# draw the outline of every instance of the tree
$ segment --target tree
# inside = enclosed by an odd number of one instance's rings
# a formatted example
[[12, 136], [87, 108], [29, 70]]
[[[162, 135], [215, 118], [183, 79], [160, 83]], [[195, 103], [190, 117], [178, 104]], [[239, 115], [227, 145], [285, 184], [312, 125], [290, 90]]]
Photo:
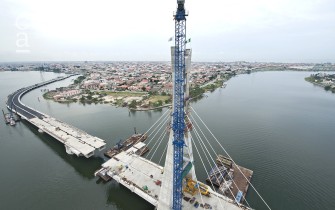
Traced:
[[85, 78], [85, 76], [79, 76], [75, 81], [74, 79], [74, 84], [78, 84], [82, 82]]
[[199, 87], [200, 86], [197, 86], [191, 89], [190, 90], [190, 97], [192, 98], [203, 94], [205, 91], [204, 89]]
[[328, 85], [323, 88], [327, 91], [329, 91], [331, 88], [331, 86]]
[[62, 72], [61, 71], [61, 69], [57, 68], [53, 69], [53, 72], [58, 73]]
[[136, 100], [132, 100], [130, 104], [129, 105], [128, 104], [129, 108], [135, 109], [137, 107], [137, 103]]

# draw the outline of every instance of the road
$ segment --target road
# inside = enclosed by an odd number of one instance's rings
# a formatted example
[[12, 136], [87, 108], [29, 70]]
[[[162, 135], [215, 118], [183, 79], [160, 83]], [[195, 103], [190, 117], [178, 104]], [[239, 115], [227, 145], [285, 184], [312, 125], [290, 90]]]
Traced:
[[64, 77], [58, 77], [54, 79], [44, 82], [30, 86], [23, 88], [20, 89], [9, 95], [6, 103], [8, 108], [14, 112], [16, 112], [22, 117], [27, 119], [31, 119], [37, 117], [37, 118], [41, 118], [45, 115], [23, 104], [21, 101], [22, 96], [32, 90], [48, 84], [68, 78], [75, 75], [72, 75], [74, 74]]

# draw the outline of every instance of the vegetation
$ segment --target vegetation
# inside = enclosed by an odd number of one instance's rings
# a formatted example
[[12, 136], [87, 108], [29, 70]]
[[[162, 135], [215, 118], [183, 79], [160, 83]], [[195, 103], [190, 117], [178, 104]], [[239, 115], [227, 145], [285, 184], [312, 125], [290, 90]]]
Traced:
[[87, 77], [83, 76], [79, 76], [78, 78], [74, 80], [74, 84], [79, 84]]
[[43, 94], [43, 98], [46, 99], [53, 99], [53, 97], [56, 93], [56, 91], [48, 91], [50, 92], [46, 92]]
[[312, 83], [320, 86], [324, 88], [325, 91], [332, 91], [330, 92], [335, 93], [335, 85], [329, 85], [324, 83], [323, 81], [325, 80], [330, 81], [334, 81], [335, 77], [335, 74], [328, 74], [324, 75], [317, 73], [319, 74], [313, 74], [310, 76], [305, 78], [305, 80]]
[[144, 95], [147, 93], [131, 92], [122, 92], [106, 91], [101, 91], [100, 94], [102, 94], [106, 96], [107, 95], [115, 97], [139, 97]]
[[172, 97], [170, 97], [170, 98], [165, 100], [165, 102], [164, 100], [165, 104], [169, 104], [172, 103]]
[[137, 107], [137, 103], [136, 100], [132, 100], [132, 101], [128, 106], [129, 108], [134, 109]]
[[309, 82], [313, 82], [311, 83], [315, 82], [316, 79], [313, 77], [306, 77], [305, 80]]
[[331, 88], [331, 86], [328, 85], [323, 88], [327, 91], [329, 91]]
[[217, 87], [215, 84], [211, 84], [204, 87], [205, 92], [206, 91], [210, 91], [213, 92]]
[[200, 88], [200, 86], [195, 86], [194, 88], [190, 88], [189, 95], [190, 93], [190, 98], [194, 98], [199, 96], [203, 94], [205, 91], [205, 89], [204, 88]]
[[163, 105], [163, 101], [161, 100], [159, 100], [154, 103], [153, 104], [154, 107], [158, 107]]
[[[65, 102], [79, 102], [83, 104], [111, 103], [117, 106], [128, 107], [133, 110], [139, 108], [145, 110], [147, 107], [148, 109], [161, 107], [172, 103], [172, 94], [165, 92], [158, 92], [156, 88], [152, 91], [146, 92], [117, 91], [103, 90], [95, 90], [83, 89], [81, 95], [73, 97], [67, 97], [66, 100], [59, 100]], [[222, 80], [218, 80], [214, 82], [212, 82], [208, 85], [204, 87], [196, 86], [190, 89], [190, 98], [196, 98], [200, 99], [200, 96], [206, 91], [213, 91], [222, 85], [222, 81], [227, 77], [231, 77], [231, 75], [224, 75]], [[84, 76], [79, 76], [73, 83], [72, 88], [79, 84], [80, 84], [87, 78]], [[135, 100], [131, 100], [130, 97], [141, 97], [141, 101]], [[47, 93], [43, 96], [52, 99], [54, 95], [49, 95]], [[67, 89], [58, 88], [55, 92], [56, 93], [60, 91], [66, 91]], [[111, 96], [105, 100], [104, 97], [106, 96]], [[145, 91], [145, 85], [141, 88]]]
[[156, 91], [150, 91], [149, 94], [152, 95], [157, 95], [159, 93]]
[[61, 71], [61, 69], [59, 68], [54, 68], [41, 66], [40, 67], [36, 67], [35, 70], [40, 71], [51, 72], [60, 73]]
[[158, 102], [162, 104], [163, 104], [163, 101], [170, 100], [171, 97], [166, 95], [167, 96], [157, 95], [153, 95], [155, 96], [151, 96], [149, 100], [149, 103], [150, 101], [153, 105], [154, 104]]

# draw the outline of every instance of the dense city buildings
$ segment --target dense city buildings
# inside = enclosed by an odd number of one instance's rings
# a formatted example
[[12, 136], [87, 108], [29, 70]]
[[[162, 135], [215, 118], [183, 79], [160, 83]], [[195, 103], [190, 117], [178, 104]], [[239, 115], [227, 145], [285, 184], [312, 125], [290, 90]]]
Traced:
[[[0, 64], [0, 71], [44, 71], [62, 73], [77, 73], [83, 76], [78, 77], [71, 86], [49, 91], [44, 94], [45, 98], [52, 99], [56, 101], [63, 102], [102, 103], [109, 103], [119, 106], [127, 106], [133, 109], [140, 109], [144, 110], [154, 108], [170, 105], [172, 100], [172, 71], [170, 62], [60, 62], [56, 63], [6, 63]], [[291, 64], [279, 63], [275, 63], [247, 62], [242, 61], [238, 62], [192, 62], [189, 76], [190, 94], [191, 99], [199, 96], [206, 91], [211, 91], [219, 87], [225, 86], [224, 82], [236, 75], [258, 71], [284, 70], [305, 71], [328, 71], [335, 70], [335, 65], [330, 63], [318, 64], [290, 63]]]

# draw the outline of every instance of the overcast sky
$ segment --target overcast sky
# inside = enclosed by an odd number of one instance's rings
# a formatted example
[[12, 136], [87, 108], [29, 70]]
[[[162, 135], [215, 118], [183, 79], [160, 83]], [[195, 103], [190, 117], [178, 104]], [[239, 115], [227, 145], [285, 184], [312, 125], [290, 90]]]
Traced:
[[[95, 60], [118, 61], [170, 61], [170, 45], [173, 44], [167, 40], [174, 34], [173, 12], [176, 8], [176, 0], [93, 0], [89, 1], [81, 0], [0, 0], [0, 62], [7, 61], [90, 61]], [[192, 61], [235, 61], [296, 62], [335, 62], [335, 0], [200, 0], [186, 0], [186, 9], [190, 12], [187, 21], [187, 37], [193, 41], [187, 45], [193, 49]]]

